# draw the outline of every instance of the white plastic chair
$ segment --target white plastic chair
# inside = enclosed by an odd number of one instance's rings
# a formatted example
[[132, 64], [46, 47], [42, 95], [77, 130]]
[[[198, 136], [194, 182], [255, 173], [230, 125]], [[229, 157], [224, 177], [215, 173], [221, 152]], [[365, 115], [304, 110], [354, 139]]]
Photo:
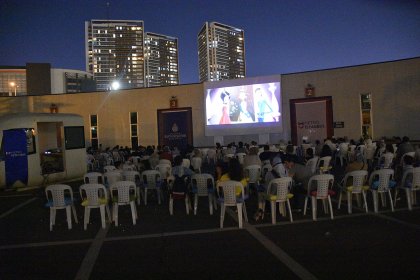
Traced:
[[260, 165], [250, 165], [244, 168], [245, 176], [245, 177], [249, 178], [249, 180], [248, 185], [253, 184], [254, 184], [256, 188], [259, 183], [261, 175], [261, 169]]
[[404, 154], [403, 154], [401, 158], [400, 163], [401, 167], [404, 168], [405, 166], [405, 157], [409, 156], [413, 157], [415, 156], [415, 152], [408, 152]]
[[[306, 215], [307, 203], [309, 196], [311, 199], [313, 220], [316, 221], [317, 219], [317, 200], [322, 200], [323, 204], [324, 212], [328, 214], [328, 208], [326, 204], [327, 200], [329, 205], [330, 211], [331, 219], [334, 219], [332, 205], [330, 196], [333, 195], [333, 191], [331, 189], [334, 183], [334, 176], [330, 174], [321, 174], [319, 175], [315, 175], [311, 177], [308, 183], [307, 190], [307, 196], [305, 197], [304, 210], [304, 215]], [[316, 190], [311, 190], [312, 182], [315, 181], [317, 186]]]
[[[219, 194], [218, 202], [221, 204], [220, 225], [220, 228], [223, 228], [224, 218], [227, 205], [228, 206], [232, 206], [237, 207], [238, 218], [239, 228], [243, 228], [243, 215], [247, 216], [246, 211], [244, 193], [244, 189], [243, 184], [237, 181], [230, 180], [224, 181], [218, 183], [217, 187], [218, 191], [221, 187], [221, 194]], [[241, 196], [239, 197], [236, 196], [236, 187], [241, 187]]]
[[117, 168], [113, 165], [107, 165], [102, 169], [104, 169], [104, 173], [105, 173], [117, 170]]
[[386, 153], [382, 154], [379, 160], [380, 166], [378, 167], [383, 168], [391, 168], [394, 157], [394, 154], [392, 153]]
[[194, 174], [191, 178], [192, 187], [192, 191], [194, 195], [194, 215], [198, 214], [197, 213], [198, 201], [199, 197], [208, 197], [210, 215], [213, 215], [213, 205], [216, 210], [217, 208], [215, 194], [215, 190], [214, 179], [212, 175], [202, 173], [204, 174]]
[[160, 159], [158, 163], [159, 164], [167, 164], [171, 166], [172, 166], [172, 162], [170, 160], [166, 159]]
[[123, 179], [122, 175], [120, 171], [109, 171], [104, 174], [105, 186], [109, 187], [110, 186], [114, 183], [120, 181], [124, 180]]
[[[173, 212], [174, 206], [174, 200], [179, 200], [183, 199], [185, 203], [186, 213], [188, 215], [189, 215], [190, 205], [190, 199], [188, 193], [184, 192], [174, 192], [172, 191], [173, 185], [175, 181], [175, 177], [171, 175], [171, 176], [168, 177], [168, 182], [170, 194], [169, 195], [169, 209], [170, 215], [173, 215], [174, 211]], [[188, 182], [184, 181], [185, 184], [188, 184], [186, 183]]]
[[104, 178], [102, 174], [103, 173], [95, 172], [89, 172], [91, 173], [86, 173], [84, 176], [84, 183], [87, 184], [104, 184]]
[[330, 156], [320, 157], [317, 163], [317, 170], [318, 170], [320, 174], [329, 173], [332, 167], [330, 165], [331, 159], [332, 157]]
[[244, 159], [244, 158], [246, 155], [246, 153], [237, 153], [236, 155], [238, 159], [238, 161], [239, 161], [241, 165], [243, 165]]
[[[420, 190], [420, 167], [415, 167], [417, 168], [410, 169], [405, 171], [402, 179], [400, 188], [405, 190], [407, 199], [407, 204], [408, 208], [411, 212], [412, 208], [412, 204], [413, 206], [416, 202], [416, 192]], [[395, 196], [395, 204], [396, 204], [398, 192], [398, 189], [396, 189]], [[407, 182], [409, 176], [412, 176], [411, 181], [412, 182]], [[411, 185], [407, 185], [407, 183], [411, 183]]]
[[267, 173], [272, 171], [272, 165], [270, 164], [265, 164], [262, 166], [261, 177], [261, 178], [265, 178], [265, 176]]
[[[286, 203], [288, 208], [289, 214], [290, 222], [293, 222], [293, 218], [289, 199], [290, 199], [294, 196], [289, 192], [292, 185], [292, 181], [293, 181], [291, 177], [281, 177], [283, 178], [278, 178], [271, 180], [267, 188], [266, 200], [271, 202], [271, 210], [272, 224], [276, 224], [276, 208], [277, 202], [279, 205], [279, 213], [284, 216], [286, 216]], [[263, 205], [263, 209], [265, 209], [265, 200]]]
[[161, 179], [166, 181], [169, 175], [170, 176], [172, 172], [172, 168], [171, 165], [170, 165], [166, 163], [159, 163], [155, 168], [160, 174]]
[[311, 148], [311, 144], [302, 144], [301, 146], [302, 150], [302, 154], [305, 158], [307, 155], [306, 153], [307, 149]]
[[217, 151], [214, 149], [209, 149], [207, 152], [207, 159], [209, 163], [211, 162], [216, 163], [217, 159]]
[[75, 210], [73, 194], [71, 187], [67, 185], [60, 184], [51, 185], [45, 188], [45, 192], [47, 199], [46, 206], [50, 208], [50, 232], [55, 224], [56, 216], [56, 209], [65, 209], [67, 218], [68, 229], [72, 229], [72, 221], [71, 212], [73, 212], [74, 218], [76, 223], [78, 223], [77, 215]]
[[82, 201], [81, 205], [85, 208], [84, 213], [84, 230], [86, 230], [89, 222], [90, 216], [90, 209], [95, 208], [99, 208], [101, 215], [101, 220], [102, 228], [105, 228], [105, 211], [107, 214], [110, 221], [111, 217], [110, 211], [108, 205], [108, 193], [104, 185], [100, 184], [90, 183], [88, 184], [81, 185], [79, 190]]
[[355, 161], [356, 157], [356, 145], [349, 145], [348, 148], [348, 161], [351, 162]]
[[[338, 205], [338, 209], [340, 209], [341, 205], [342, 196], [343, 192], [346, 192], [347, 196], [348, 209], [348, 213], [351, 214], [352, 212], [352, 201], [353, 195], [357, 195], [358, 200], [361, 194], [363, 196], [365, 211], [368, 212], [368, 209], [366, 197], [366, 191], [369, 190], [369, 186], [366, 185], [368, 175], [368, 171], [364, 170], [355, 170], [357, 171], [352, 171], [345, 174], [345, 176], [341, 182], [341, 189], [339, 197]], [[347, 180], [352, 179], [352, 185], [347, 187]]]
[[126, 181], [130, 181], [134, 183], [135, 183], [137, 195], [137, 204], [140, 205], [141, 197], [142, 193], [141, 192], [141, 187], [140, 189], [141, 182], [140, 173], [137, 171], [129, 170], [127, 170], [123, 172], [123, 179]]
[[189, 169], [191, 165], [191, 163], [190, 159], [184, 158], [183, 158], [182, 162], [182, 166]]
[[363, 145], [358, 145], [355, 150], [355, 154], [356, 158], [354, 159], [357, 159], [357, 156], [361, 156], [364, 162], [365, 162], [365, 147], [367, 146]]
[[123, 171], [137, 171], [137, 169], [135, 165], [130, 163], [127, 163], [123, 164], [123, 168], [122, 166]]
[[192, 157], [191, 161], [191, 165], [193, 168], [195, 172], [200, 173], [201, 173], [202, 159], [201, 157]]
[[143, 171], [141, 175], [143, 188], [144, 188], [144, 201], [146, 206], [147, 204], [147, 200], [148, 190], [156, 190], [157, 194], [158, 202], [158, 204], [161, 204], [161, 175], [159, 171], [155, 170], [145, 170], [147, 171]]
[[319, 158], [318, 156], [314, 156], [314, 157], [310, 159], [306, 162], [306, 166], [310, 167], [311, 169], [312, 174], [315, 174], [316, 172]]
[[341, 143], [339, 146], [339, 151], [337, 156], [339, 157], [341, 166], [343, 167], [345, 159], [347, 162], [348, 158], [348, 153], [349, 147], [348, 143]]
[[136, 221], [138, 217], [135, 202], [137, 194], [136, 184], [131, 181], [120, 181], [111, 185], [110, 190], [113, 207], [113, 219], [116, 227], [118, 224], [118, 210], [119, 206], [126, 205], [130, 205], [132, 217], [133, 225], [136, 225]]
[[369, 167], [371, 167], [374, 159], [375, 149], [376, 148], [372, 145], [370, 145], [366, 147], [364, 151], [364, 162], [368, 164]]
[[[392, 212], [394, 212], [394, 207], [391, 193], [389, 185], [391, 179], [393, 179], [394, 171], [395, 170], [389, 169], [379, 169], [381, 170], [376, 170], [372, 172], [369, 178], [369, 183], [370, 189], [372, 193], [374, 205], [374, 210], [376, 214], [378, 211], [378, 194], [382, 195], [381, 196], [382, 205], [386, 207], [386, 200], [385, 193], [388, 193], [390, 201]], [[376, 188], [372, 188], [372, 184], [375, 178], [378, 178], [378, 187]]]

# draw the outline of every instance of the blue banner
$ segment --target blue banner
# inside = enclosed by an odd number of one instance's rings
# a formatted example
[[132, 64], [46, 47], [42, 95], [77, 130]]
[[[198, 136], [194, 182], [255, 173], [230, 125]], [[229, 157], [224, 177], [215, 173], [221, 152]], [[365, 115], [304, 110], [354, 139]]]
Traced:
[[163, 127], [164, 131], [163, 136], [163, 144], [172, 147], [177, 146], [181, 150], [186, 148], [188, 144], [188, 136], [189, 132], [188, 125], [189, 118], [188, 117], [189, 111], [173, 111], [171, 112], [166, 112], [162, 114], [163, 120]]
[[5, 158], [6, 187], [11, 187], [15, 182], [19, 181], [26, 185], [28, 181], [28, 169], [27, 146], [27, 140], [26, 133], [24, 129], [14, 129], [10, 130], [3, 130], [3, 143]]

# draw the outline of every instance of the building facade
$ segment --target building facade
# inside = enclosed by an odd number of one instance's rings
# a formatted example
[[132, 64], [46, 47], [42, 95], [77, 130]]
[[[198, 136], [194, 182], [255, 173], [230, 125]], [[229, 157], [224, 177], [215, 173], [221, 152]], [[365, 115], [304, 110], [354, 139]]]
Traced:
[[0, 96], [42, 95], [47, 94], [52, 94], [75, 93], [96, 91], [96, 84], [91, 74], [83, 71], [71, 69], [61, 69], [51, 68], [50, 63], [27, 63], [26, 66], [0, 66]]
[[[420, 140], [420, 118], [418, 114], [420, 103], [419, 91], [420, 87], [420, 57], [409, 59], [370, 64], [281, 75], [281, 101], [283, 133], [273, 133], [268, 129], [264, 143], [259, 138], [264, 135], [248, 129], [246, 135], [232, 135], [219, 137], [213, 136], [206, 136], [205, 129], [206, 120], [204, 99], [206, 98], [204, 83], [196, 84], [125, 90], [114, 92], [93, 92], [89, 93], [15, 97], [0, 97], [0, 117], [12, 113], [25, 112], [50, 113], [50, 104], [57, 104], [60, 113], [73, 113], [83, 116], [87, 147], [96, 143], [106, 147], [133, 145], [133, 141], [142, 145], [158, 145], [158, 123], [157, 110], [164, 109], [177, 110], [170, 107], [172, 96], [176, 96], [179, 109], [187, 107], [191, 108], [193, 122], [192, 126], [194, 146], [201, 147], [212, 146], [217, 142], [223, 143], [256, 141], [262, 144], [277, 144], [281, 140], [288, 142], [291, 138], [291, 129], [292, 125], [290, 107], [292, 100], [301, 99], [311, 99], [306, 96], [307, 85], [311, 84], [315, 93], [312, 97], [331, 97], [332, 103], [333, 121], [343, 124], [334, 128], [333, 135], [338, 138], [346, 136], [350, 139], [359, 139], [362, 135], [366, 124], [370, 125], [370, 135], [375, 141], [382, 137], [407, 136], [414, 140]], [[366, 109], [370, 109], [370, 120], [366, 121]], [[369, 105], [365, 105], [368, 94]], [[322, 139], [310, 139], [313, 141]]]
[[145, 36], [145, 87], [167, 86], [179, 84], [179, 72], [178, 49], [178, 39], [170, 36], [147, 32]]
[[144, 25], [143, 21], [133, 20], [92, 20], [85, 23], [86, 72], [92, 73], [96, 81], [98, 90], [109, 90], [114, 82], [118, 82], [120, 88], [124, 89], [135, 88], [140, 88], [145, 86], [144, 41]]
[[199, 70], [199, 78], [200, 82], [244, 78], [246, 74], [245, 61], [245, 53], [244, 30], [215, 22], [210, 23], [206, 22], [203, 26], [198, 35], [198, 48]]
[[68, 69], [51, 69], [51, 94], [68, 93], [72, 93], [89, 92], [96, 91], [96, 83], [94, 79], [92, 74], [83, 71]]
[[26, 67], [22, 66], [17, 67], [15, 66], [2, 66], [0, 69], [0, 96], [11, 96], [26, 95], [27, 90], [26, 89]]

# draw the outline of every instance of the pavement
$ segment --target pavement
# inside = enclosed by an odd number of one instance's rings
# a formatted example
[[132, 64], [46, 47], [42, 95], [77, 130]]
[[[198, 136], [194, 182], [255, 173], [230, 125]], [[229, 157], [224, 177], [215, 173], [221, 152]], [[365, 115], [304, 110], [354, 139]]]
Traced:
[[[143, 202], [137, 207], [139, 218], [136, 225], [132, 224], [130, 207], [121, 207], [119, 213], [119, 226], [107, 223], [106, 229], [101, 229], [99, 209], [93, 209], [87, 230], [83, 230], [83, 208], [76, 202], [76, 207], [79, 223], [68, 229], [64, 210], [58, 210], [56, 224], [53, 231], [49, 231], [49, 209], [45, 207], [45, 195], [42, 189], [21, 192], [11, 191], [0, 191], [0, 279], [246, 279], [420, 279], [420, 208], [417, 204], [412, 211], [408, 210], [403, 191], [394, 213], [389, 207], [381, 207], [379, 213], [373, 213], [372, 196], [368, 195], [369, 213], [354, 205], [353, 214], [348, 214], [345, 200], [340, 210], [337, 209], [337, 201], [333, 197], [334, 221], [318, 205], [318, 221], [313, 221], [310, 210], [305, 217], [302, 212], [293, 211], [294, 222], [277, 214], [277, 223], [272, 226], [270, 212], [266, 212], [264, 220], [256, 222], [252, 219], [257, 205], [255, 196], [251, 196], [247, 204], [249, 222], [244, 224], [243, 230], [238, 228], [237, 215], [234, 208], [227, 212], [222, 230], [219, 225], [220, 209], [210, 216], [206, 197], [200, 200], [197, 216], [192, 213], [186, 215], [183, 201], [176, 201], [173, 216], [169, 215], [167, 198], [160, 206], [152, 195], [146, 207]], [[76, 198], [81, 181], [67, 182], [74, 190]]]

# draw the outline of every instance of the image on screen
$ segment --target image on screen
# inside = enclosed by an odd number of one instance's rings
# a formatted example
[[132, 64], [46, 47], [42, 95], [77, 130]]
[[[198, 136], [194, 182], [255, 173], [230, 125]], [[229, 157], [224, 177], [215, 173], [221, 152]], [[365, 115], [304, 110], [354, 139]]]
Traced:
[[206, 100], [206, 119], [207, 125], [220, 125], [241, 124], [264, 123], [276, 123], [280, 121], [281, 115], [281, 106], [279, 105], [280, 85], [278, 82], [267, 83], [246, 85], [219, 88], [207, 89]]

